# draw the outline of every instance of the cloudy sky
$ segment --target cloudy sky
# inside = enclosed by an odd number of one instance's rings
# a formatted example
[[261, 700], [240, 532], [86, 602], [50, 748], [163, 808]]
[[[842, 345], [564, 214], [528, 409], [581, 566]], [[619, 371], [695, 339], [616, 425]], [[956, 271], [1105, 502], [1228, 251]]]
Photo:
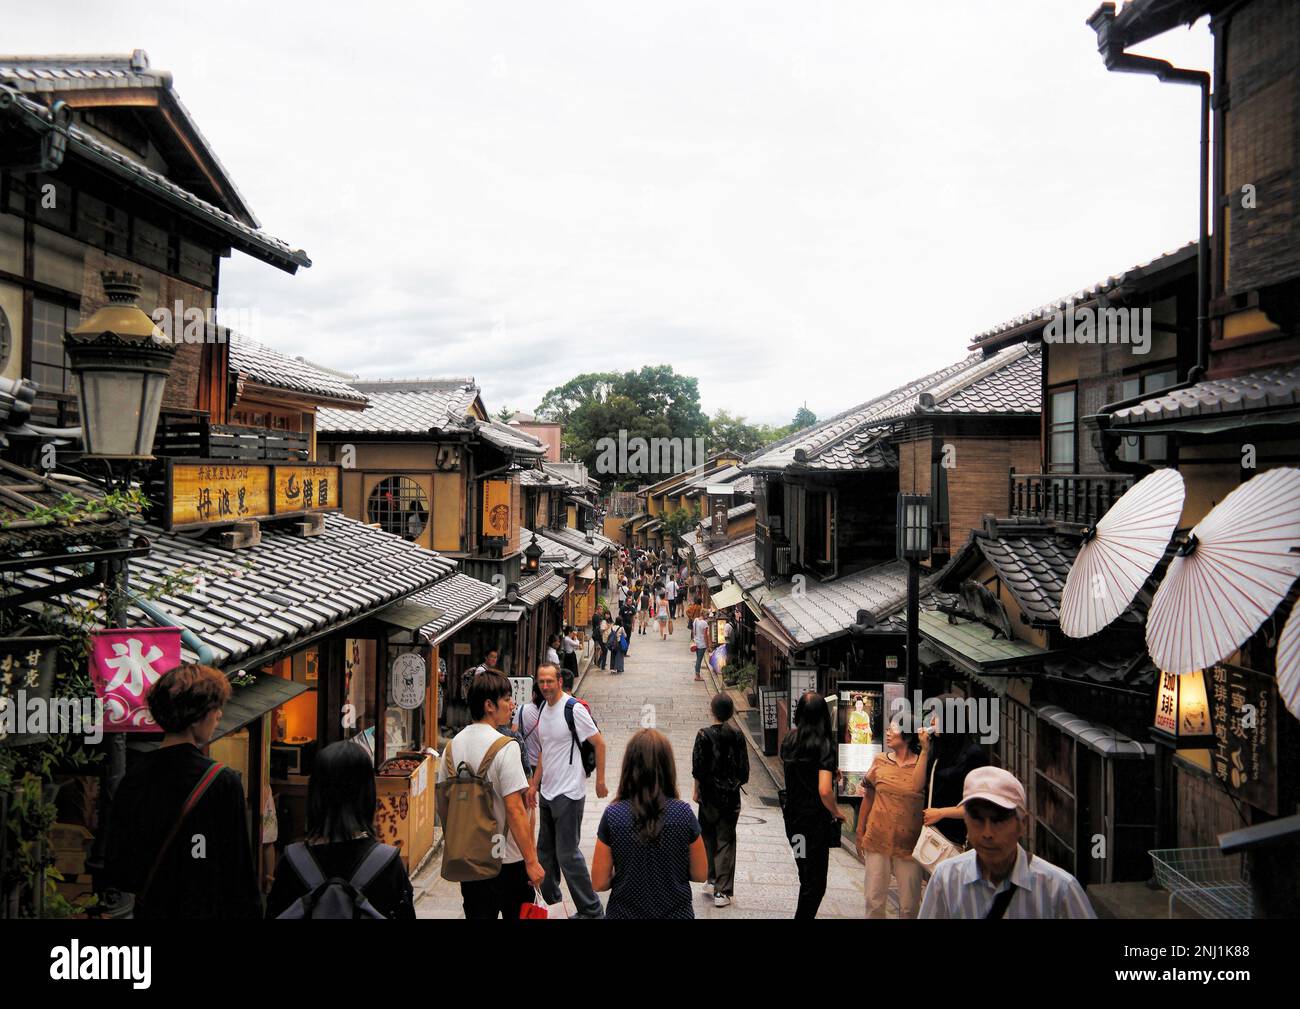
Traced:
[[[260, 312], [259, 337], [277, 348], [368, 377], [474, 375], [490, 408], [533, 409], [544, 392], [580, 372], [665, 363], [699, 378], [705, 410], [723, 407], [758, 421], [786, 423], [802, 402], [824, 417], [961, 356], [975, 333], [1195, 238], [1198, 91], [1104, 69], [1087, 19], [1095, 0], [912, 3], [565, 0], [434, 0], [418, 4], [75, 2], [56, 0], [5, 24], [7, 52], [148, 52], [153, 67], [173, 71], [175, 87], [268, 232], [308, 251], [315, 265], [292, 276], [236, 253], [223, 269], [221, 301]], [[1139, 48], [1183, 66], [1209, 69], [1212, 40], [1204, 21]]]

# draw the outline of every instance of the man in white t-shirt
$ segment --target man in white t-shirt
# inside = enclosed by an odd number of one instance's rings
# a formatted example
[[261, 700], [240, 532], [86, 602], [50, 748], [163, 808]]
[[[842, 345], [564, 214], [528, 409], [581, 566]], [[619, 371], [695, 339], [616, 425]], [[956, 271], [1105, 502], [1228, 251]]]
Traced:
[[[540, 751], [528, 792], [529, 805], [540, 797], [540, 824], [537, 853], [546, 875], [540, 891], [548, 904], [560, 903], [562, 894], [559, 883], [561, 872], [576, 905], [577, 918], [601, 918], [603, 907], [592, 886], [588, 868], [579, 846], [587, 785], [580, 744], [590, 741], [596, 754], [596, 794], [599, 799], [609, 796], [605, 781], [606, 745], [587, 707], [563, 690], [560, 668], [549, 662], [538, 665], [537, 684], [545, 701], [539, 723]], [[573, 730], [569, 729], [566, 708], [573, 715]]]
[[[497, 877], [460, 883], [466, 919], [518, 919], [520, 906], [533, 901], [535, 887], [540, 886], [546, 875], [535, 848], [525, 800], [528, 787], [518, 742], [513, 739], [496, 753], [486, 773], [493, 790], [494, 814], [503, 844], [499, 845], [502, 867]], [[467, 701], [473, 722], [456, 734], [448, 744], [454, 768], [464, 764], [476, 772], [491, 745], [502, 738], [500, 728], [511, 724], [513, 709], [513, 689], [507, 677], [491, 670], [477, 674], [470, 684]], [[437, 782], [446, 779], [447, 754], [438, 761]]]

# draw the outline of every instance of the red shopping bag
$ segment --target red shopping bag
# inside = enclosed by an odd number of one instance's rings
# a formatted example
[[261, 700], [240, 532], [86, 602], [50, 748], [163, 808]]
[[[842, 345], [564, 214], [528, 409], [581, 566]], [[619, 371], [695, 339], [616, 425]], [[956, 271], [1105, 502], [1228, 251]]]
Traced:
[[562, 894], [559, 913], [555, 913], [553, 907], [547, 905], [539, 891], [535, 891], [533, 901], [521, 905], [519, 915], [520, 919], [537, 919], [560, 918], [565, 919], [569, 918], [567, 904]]

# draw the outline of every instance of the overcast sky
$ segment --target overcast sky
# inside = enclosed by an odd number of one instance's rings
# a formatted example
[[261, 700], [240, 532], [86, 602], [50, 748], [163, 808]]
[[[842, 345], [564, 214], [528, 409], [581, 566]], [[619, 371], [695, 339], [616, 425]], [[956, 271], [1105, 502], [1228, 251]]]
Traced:
[[[704, 409], [726, 408], [756, 421], [786, 423], [802, 402], [824, 417], [960, 357], [977, 332], [1195, 238], [1199, 92], [1145, 76], [1106, 73], [1086, 22], [1096, 0], [1015, 0], [1011, 2], [604, 2], [440, 0], [417, 4], [52, 2], [5, 22], [6, 52], [148, 52], [153, 68], [173, 71], [175, 88], [268, 232], [308, 252], [315, 265], [292, 276], [237, 253], [222, 267], [221, 302], [260, 310], [260, 337], [279, 349], [368, 377], [474, 375], [488, 407], [532, 410], [546, 390], [581, 372], [666, 363], [699, 379]], [[1137, 49], [1183, 66], [1210, 69], [1212, 40], [1204, 20]]]

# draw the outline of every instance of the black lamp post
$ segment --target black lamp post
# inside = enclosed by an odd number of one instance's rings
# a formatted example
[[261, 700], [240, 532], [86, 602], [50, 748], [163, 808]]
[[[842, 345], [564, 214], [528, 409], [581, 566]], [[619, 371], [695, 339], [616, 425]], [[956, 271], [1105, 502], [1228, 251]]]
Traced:
[[[139, 307], [139, 277], [127, 272], [104, 271], [100, 274], [109, 303], [64, 336], [64, 345], [77, 386], [85, 459], [104, 463], [106, 490], [129, 489], [134, 468], [153, 459], [152, 450], [165, 384], [177, 348]], [[125, 772], [125, 736], [116, 731], [107, 738], [108, 753], [100, 795], [99, 823], [94, 846], [88, 859], [102, 908], [111, 915], [117, 905], [101, 884], [107, 819], [115, 790]], [[110, 627], [125, 627], [127, 620], [128, 565], [124, 557], [108, 561], [106, 584]]]
[[931, 500], [929, 496], [899, 493], [897, 501], [897, 518], [896, 523], [897, 557], [908, 564], [906, 696], [908, 703], [912, 703], [914, 692], [919, 686], [919, 562], [930, 556], [930, 512]]
[[530, 545], [523, 550], [524, 558], [524, 571], [528, 574], [536, 574], [540, 568], [540, 561], [544, 551], [537, 541], [536, 533], [534, 531]]

